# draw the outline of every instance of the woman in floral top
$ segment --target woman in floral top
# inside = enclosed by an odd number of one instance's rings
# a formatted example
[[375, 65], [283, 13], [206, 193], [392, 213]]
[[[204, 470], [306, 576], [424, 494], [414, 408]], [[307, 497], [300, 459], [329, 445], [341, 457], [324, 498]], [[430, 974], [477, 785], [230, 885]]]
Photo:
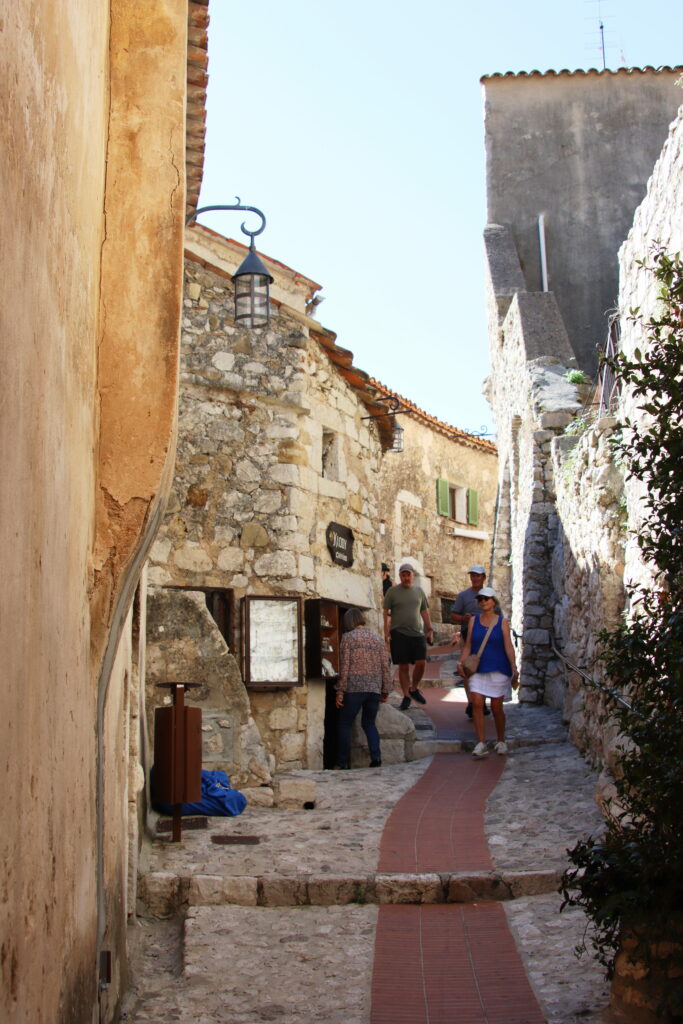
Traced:
[[342, 637], [340, 651], [340, 673], [336, 686], [336, 705], [339, 710], [338, 725], [338, 768], [349, 769], [351, 729], [358, 712], [362, 710], [361, 725], [367, 738], [370, 756], [370, 767], [381, 766], [380, 738], [375, 723], [380, 703], [386, 701], [392, 688], [391, 671], [386, 645], [376, 633], [366, 628], [363, 614], [358, 608], [351, 608], [345, 613], [343, 622], [347, 632]]

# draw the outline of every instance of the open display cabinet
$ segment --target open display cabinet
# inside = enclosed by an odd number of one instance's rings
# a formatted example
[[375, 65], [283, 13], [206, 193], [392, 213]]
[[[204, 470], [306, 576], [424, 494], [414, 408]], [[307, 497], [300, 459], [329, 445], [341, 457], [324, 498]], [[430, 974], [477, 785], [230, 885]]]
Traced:
[[306, 634], [305, 644], [306, 678], [311, 679], [325, 680], [337, 678], [339, 671], [339, 652], [343, 626], [343, 615], [350, 606], [326, 599], [310, 599], [305, 602], [304, 611]]

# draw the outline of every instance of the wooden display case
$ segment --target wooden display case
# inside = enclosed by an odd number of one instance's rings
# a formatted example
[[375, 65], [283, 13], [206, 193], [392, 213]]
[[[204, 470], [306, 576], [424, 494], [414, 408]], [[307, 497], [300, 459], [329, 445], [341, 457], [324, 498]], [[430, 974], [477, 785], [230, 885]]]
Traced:
[[242, 658], [244, 683], [250, 688], [271, 689], [303, 685], [302, 630], [301, 601], [300, 597], [262, 596], [249, 595], [242, 600]]
[[306, 674], [307, 679], [335, 679], [339, 672], [339, 650], [343, 628], [342, 624], [343, 616], [349, 606], [328, 599], [310, 599], [305, 602], [304, 613], [306, 632], [305, 646]]

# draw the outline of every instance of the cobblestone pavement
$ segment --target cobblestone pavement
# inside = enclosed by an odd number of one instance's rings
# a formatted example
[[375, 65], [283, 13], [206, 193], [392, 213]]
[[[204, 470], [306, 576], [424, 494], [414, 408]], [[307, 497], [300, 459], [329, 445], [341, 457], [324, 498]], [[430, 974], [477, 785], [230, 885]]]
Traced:
[[[140, 917], [131, 928], [133, 982], [120, 1019], [128, 1024], [175, 1021], [202, 1024], [258, 1024], [262, 1021], [303, 1024], [321, 1021], [367, 1024], [377, 906], [350, 904], [344, 906], [252, 907], [227, 905], [189, 907], [184, 922]], [[316, 873], [355, 874], [375, 871], [381, 830], [393, 806], [429, 766], [428, 758], [411, 764], [343, 772], [300, 772], [296, 776], [317, 781], [314, 809], [249, 808], [237, 819], [212, 819], [209, 831], [184, 833], [182, 844], [155, 842], [146, 867], [152, 873], [236, 875]], [[564, 736], [559, 717], [548, 709], [509, 709], [509, 734], [516, 743], [487, 807], [486, 830], [496, 870], [561, 870], [566, 864], [566, 849], [583, 836], [600, 828], [600, 818], [592, 798], [596, 778]], [[510, 900], [504, 907], [549, 1024], [599, 1024], [607, 999], [607, 988], [591, 958], [577, 961], [572, 950], [583, 938], [585, 920], [578, 910], [559, 912], [559, 897], [553, 893]], [[210, 839], [216, 833], [259, 836], [258, 846], [216, 846]]]

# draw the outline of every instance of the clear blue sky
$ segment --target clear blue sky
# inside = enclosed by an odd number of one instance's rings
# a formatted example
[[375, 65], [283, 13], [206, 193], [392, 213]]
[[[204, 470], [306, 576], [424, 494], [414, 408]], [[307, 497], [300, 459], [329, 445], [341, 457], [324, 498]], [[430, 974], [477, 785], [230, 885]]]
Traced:
[[[356, 364], [437, 417], [466, 430], [495, 427], [480, 387], [488, 369], [482, 242], [485, 219], [485, 180], [481, 76], [497, 72], [602, 67], [598, 20], [604, 21], [607, 67], [683, 64], [683, 0], [561, 0], [557, 2], [494, 0], [481, 4], [450, 0], [289, 0], [262, 0], [258, 3], [210, 0], [207, 146], [201, 204], [232, 203], [235, 196], [264, 210], [268, 223], [258, 248], [324, 286], [317, 317], [354, 355]], [[238, 214], [205, 214], [200, 220], [227, 236], [240, 238]]]

